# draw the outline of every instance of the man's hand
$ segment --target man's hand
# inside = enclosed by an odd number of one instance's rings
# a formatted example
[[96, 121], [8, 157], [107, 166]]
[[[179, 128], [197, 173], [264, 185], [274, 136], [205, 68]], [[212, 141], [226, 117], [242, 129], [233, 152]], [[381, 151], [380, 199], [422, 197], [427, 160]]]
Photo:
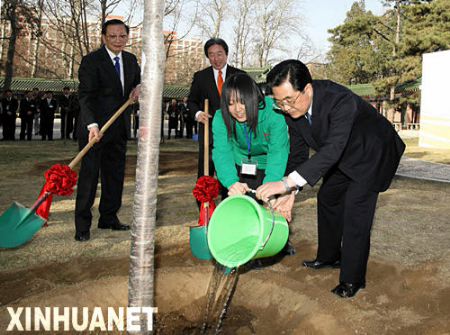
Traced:
[[295, 191], [292, 192], [283, 196], [278, 197], [278, 198], [273, 205], [274, 210], [280, 213], [289, 223], [292, 219], [292, 210], [295, 200]]
[[88, 142], [95, 141], [95, 142], [99, 142], [102, 137], [102, 135], [99, 131], [99, 128], [94, 126], [90, 128], [88, 138]]
[[138, 102], [140, 94], [140, 89], [141, 85], [140, 84], [138, 85], [134, 88], [130, 94], [130, 96], [128, 97], [132, 98], [134, 103]]
[[257, 198], [267, 202], [271, 196], [284, 194], [290, 192], [292, 187], [293, 189], [296, 185], [295, 182], [288, 177], [282, 181], [278, 182], [272, 182], [266, 183], [257, 188], [256, 193]]
[[263, 202], [268, 202], [270, 197], [273, 195], [282, 194], [286, 192], [286, 188], [282, 182], [269, 182], [262, 185], [256, 189], [256, 197], [261, 200], [265, 201]]
[[247, 192], [251, 190], [250, 189], [246, 183], [235, 182], [229, 189], [228, 194], [229, 196], [238, 195], [243, 195]]
[[204, 124], [209, 120], [207, 119], [211, 118], [213, 117], [209, 114], [204, 113], [206, 112], [201, 112], [199, 113], [198, 113], [197, 117], [197, 121], [202, 123]]

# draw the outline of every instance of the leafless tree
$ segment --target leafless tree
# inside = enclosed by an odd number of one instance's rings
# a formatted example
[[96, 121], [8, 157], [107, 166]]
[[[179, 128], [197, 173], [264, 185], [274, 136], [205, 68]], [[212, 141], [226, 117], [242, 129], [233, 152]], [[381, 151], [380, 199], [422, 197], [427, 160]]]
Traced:
[[254, 12], [254, 6], [255, 2], [252, 0], [237, 0], [235, 8], [233, 17], [238, 19], [234, 23], [233, 31], [234, 35], [234, 41], [233, 39], [234, 49], [234, 64], [239, 67], [243, 67], [247, 58], [251, 51], [250, 47], [252, 27], [252, 23], [255, 19]]
[[20, 4], [19, 3], [20, 0], [11, 0], [7, 2], [5, 1], [2, 11], [4, 14], [5, 21], [9, 21], [10, 27], [10, 33], [8, 41], [7, 57], [5, 67], [5, 77], [4, 88], [9, 89], [11, 85], [13, 74], [14, 69], [13, 69], [15, 49], [16, 45], [16, 41], [20, 30], [18, 22], [17, 11]]
[[[27, 34], [36, 23], [35, 9], [33, 5], [22, 0], [12, 0], [3, 2], [1, 10], [1, 14], [2, 36], [7, 44], [7, 53], [4, 65], [5, 73], [5, 79], [4, 88], [9, 88], [11, 84], [15, 69], [14, 61], [17, 51], [17, 42], [21, 34]], [[9, 33], [5, 34], [5, 28], [8, 27]], [[2, 42], [1, 40], [3, 50], [3, 39]]]
[[[160, 0], [146, 0], [144, 4], [143, 59], [143, 79], [141, 100], [140, 105], [141, 109], [138, 148], [138, 157], [136, 173], [136, 189], [134, 198], [131, 248], [130, 257], [129, 288], [129, 307], [143, 306], [148, 307], [153, 306], [154, 284], [154, 248], [158, 177], [159, 149], [162, 95], [164, 79], [165, 53], [162, 35], [163, 31], [164, 2]], [[148, 334], [146, 313], [140, 315], [141, 334]]]
[[223, 25], [226, 19], [226, 14], [229, 9], [230, 2], [226, 0], [201, 0], [200, 11], [197, 24], [200, 29], [202, 34], [205, 38], [216, 37], [220, 37], [222, 32]]
[[34, 57], [32, 58], [31, 71], [31, 77], [36, 77], [37, 72], [38, 68], [39, 58], [39, 52], [41, 37], [42, 36], [41, 27], [42, 18], [44, 7], [44, 0], [38, 0], [37, 3], [37, 12], [36, 25], [35, 29], [31, 32], [32, 38], [30, 39], [34, 42], [33, 49], [33, 53]]
[[288, 36], [296, 32], [296, 27], [301, 24], [300, 16], [296, 12], [295, 8], [296, 4], [296, 0], [257, 0], [257, 19], [255, 22], [255, 29], [258, 33], [254, 35], [255, 46], [257, 57], [257, 63], [259, 67], [265, 67], [269, 62], [271, 53], [278, 47], [282, 46], [286, 41]]

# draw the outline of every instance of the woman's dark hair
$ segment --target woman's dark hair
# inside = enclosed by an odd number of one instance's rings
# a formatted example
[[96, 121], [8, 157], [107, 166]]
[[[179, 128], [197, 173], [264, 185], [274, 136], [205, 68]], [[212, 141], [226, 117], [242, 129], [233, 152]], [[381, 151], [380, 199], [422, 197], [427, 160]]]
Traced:
[[308, 83], [312, 83], [312, 78], [310, 73], [308, 69], [305, 64], [298, 60], [291, 59], [283, 61], [278, 64], [268, 73], [267, 77], [267, 85], [270, 92], [273, 87], [279, 86], [286, 81], [290, 83], [295, 90], [299, 91], [303, 91], [305, 87]]
[[129, 35], [129, 26], [128, 26], [122, 21], [118, 19], [112, 19], [107, 21], [103, 24], [102, 29], [101, 31], [102, 35], [106, 35], [107, 29], [108, 26], [117, 25], [122, 25], [125, 27], [127, 35], [128, 33]]
[[245, 73], [237, 73], [226, 79], [222, 90], [221, 103], [222, 116], [228, 132], [228, 138], [232, 135], [236, 136], [236, 120], [231, 115], [229, 109], [229, 103], [232, 98], [245, 105], [247, 119], [246, 124], [256, 136], [256, 131], [258, 120], [258, 110], [266, 107], [263, 93], [256, 83], [250, 76]]
[[228, 51], [229, 51], [227, 43], [222, 39], [220, 38], [211, 38], [205, 43], [204, 48], [204, 52], [206, 57], [208, 58], [208, 50], [211, 46], [215, 45], [219, 45], [223, 47], [224, 50], [226, 55], [228, 55]]

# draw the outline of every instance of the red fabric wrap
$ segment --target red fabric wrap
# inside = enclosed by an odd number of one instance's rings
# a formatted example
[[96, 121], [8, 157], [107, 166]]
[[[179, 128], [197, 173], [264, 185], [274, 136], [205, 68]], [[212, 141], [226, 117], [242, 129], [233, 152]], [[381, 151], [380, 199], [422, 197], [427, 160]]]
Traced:
[[70, 196], [74, 192], [73, 188], [76, 184], [77, 180], [77, 173], [68, 166], [67, 165], [55, 164], [48, 170], [45, 173], [46, 182], [41, 191], [38, 199], [45, 195], [48, 191], [50, 194], [44, 202], [37, 208], [36, 213], [40, 216], [46, 220], [48, 220], [50, 208], [52, 202], [53, 194], [64, 196]]
[[215, 203], [213, 201], [208, 203], [210, 205], [207, 207], [205, 207], [206, 202], [201, 204], [200, 213], [198, 224], [200, 226], [204, 226], [209, 224], [209, 221], [216, 207]]
[[[208, 225], [210, 219], [216, 206], [213, 200], [218, 197], [220, 189], [220, 185], [218, 181], [214, 178], [209, 176], [201, 176], [198, 180], [194, 189], [193, 192], [194, 197], [201, 203], [200, 214], [198, 225], [203, 226]], [[205, 207], [205, 203], [209, 203], [209, 207]]]

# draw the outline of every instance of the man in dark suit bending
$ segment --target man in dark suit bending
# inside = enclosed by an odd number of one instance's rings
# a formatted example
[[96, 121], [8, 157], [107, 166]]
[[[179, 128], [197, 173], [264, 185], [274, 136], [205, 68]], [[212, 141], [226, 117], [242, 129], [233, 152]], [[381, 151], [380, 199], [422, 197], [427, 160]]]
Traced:
[[135, 55], [124, 51], [128, 41], [129, 27], [117, 19], [106, 21], [102, 28], [102, 41], [104, 45], [99, 49], [83, 57], [79, 70], [79, 100], [80, 104], [79, 127], [79, 148], [83, 148], [89, 141], [99, 141], [83, 158], [79, 175], [75, 213], [76, 241], [89, 241], [92, 216], [91, 210], [95, 197], [99, 175], [100, 173], [102, 190], [99, 208], [100, 216], [98, 227], [102, 229], [123, 230], [129, 230], [129, 226], [120, 223], [117, 214], [121, 206], [125, 167], [127, 136], [130, 125], [129, 117], [127, 112], [122, 114], [101, 138], [99, 130], [115, 112], [131, 96], [137, 100], [139, 95], [140, 69]]
[[[204, 53], [210, 62], [211, 66], [195, 73], [192, 82], [188, 99], [188, 103], [189, 109], [196, 121], [200, 123], [198, 136], [199, 142], [198, 177], [205, 175], [204, 174], [204, 124], [207, 119], [206, 113], [204, 111], [204, 100], [209, 99], [209, 117], [211, 121], [216, 110], [220, 108], [220, 98], [222, 86], [227, 77], [242, 71], [227, 64], [228, 50], [228, 46], [224, 40], [219, 38], [212, 38], [207, 41], [204, 46]], [[213, 176], [215, 171], [210, 152], [209, 159], [209, 175]], [[212, 140], [212, 128], [210, 123], [209, 131], [210, 151], [212, 150], [213, 141]]]
[[[379, 192], [387, 191], [394, 176], [405, 148], [404, 144], [390, 123], [367, 102], [343, 86], [327, 80], [313, 80], [306, 66], [298, 60], [286, 60], [275, 66], [267, 76], [267, 82], [271, 89], [277, 106], [284, 112], [290, 135], [291, 149], [288, 165], [287, 176], [282, 182], [268, 183], [257, 189], [257, 196], [265, 200], [276, 194], [285, 194], [277, 199], [274, 206], [289, 219], [296, 192], [291, 191], [307, 184], [314, 186], [322, 177], [322, 184], [317, 196], [318, 216], [318, 248], [316, 260], [302, 262], [305, 267], [317, 270], [324, 268], [340, 268], [339, 284], [331, 291], [341, 297], [353, 297], [360, 289], [365, 287], [366, 271], [370, 245], [370, 233]], [[316, 152], [309, 159], [305, 152], [305, 148], [312, 148]]]

